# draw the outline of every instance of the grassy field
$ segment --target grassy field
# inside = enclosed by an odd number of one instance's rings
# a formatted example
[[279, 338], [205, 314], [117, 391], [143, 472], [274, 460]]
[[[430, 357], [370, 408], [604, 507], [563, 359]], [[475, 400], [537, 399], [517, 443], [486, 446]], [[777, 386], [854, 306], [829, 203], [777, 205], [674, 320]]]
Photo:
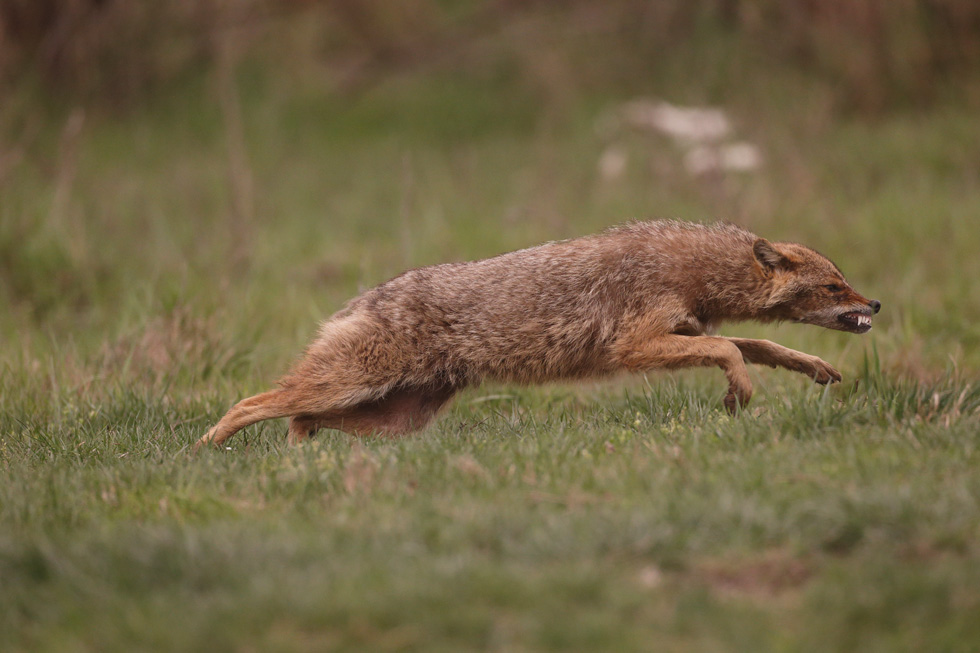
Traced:
[[[980, 320], [980, 157], [976, 112], [954, 102], [868, 121], [838, 117], [823, 85], [775, 66], [756, 76], [730, 64], [696, 88], [685, 83], [705, 62], [682, 57], [662, 63], [639, 90], [600, 90], [545, 111], [534, 87], [443, 72], [397, 77], [351, 99], [332, 96], [293, 79], [243, 71], [230, 98], [208, 76], [150, 108], [121, 117], [95, 111], [35, 110], [32, 91], [6, 98], [0, 133], [9, 155], [0, 171], [0, 645], [3, 651], [276, 650], [974, 651], [980, 649]], [[859, 291], [884, 303], [872, 334], [862, 337], [797, 326], [728, 325], [724, 334], [767, 337], [821, 356], [844, 372], [844, 383], [825, 390], [785, 371], [754, 370], [756, 393], [750, 412], [731, 420], [721, 409], [724, 379], [716, 370], [545, 388], [486, 387], [469, 391], [428, 431], [404, 441], [352, 438], [328, 431], [306, 446], [287, 448], [282, 421], [249, 428], [223, 450], [192, 457], [188, 447], [237, 399], [271, 386], [326, 317], [357, 292], [411, 266], [485, 256], [546, 240], [588, 233], [634, 217], [731, 220], [772, 239], [805, 241], [835, 259]], [[622, 101], [654, 91], [677, 103], [719, 102], [731, 113], [738, 134], [761, 147], [766, 165], [756, 173], [704, 178], [688, 176], [670, 142], [641, 133], [623, 139], [630, 163], [621, 179], [601, 180], [595, 166], [607, 142], [595, 123]]]

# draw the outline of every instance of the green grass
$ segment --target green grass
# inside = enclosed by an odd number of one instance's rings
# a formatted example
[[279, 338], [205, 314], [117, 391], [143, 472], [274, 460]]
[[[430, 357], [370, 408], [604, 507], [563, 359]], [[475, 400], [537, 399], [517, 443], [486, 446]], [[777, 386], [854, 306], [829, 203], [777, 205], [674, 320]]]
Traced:
[[[437, 74], [401, 78], [347, 102], [263, 74], [242, 78], [245, 139], [252, 194], [230, 182], [226, 126], [207, 79], [158, 107], [120, 119], [89, 112], [76, 143], [62, 136], [67, 112], [49, 111], [24, 159], [0, 181], [0, 528], [0, 650], [650, 650], [811, 651], [976, 650], [980, 645], [980, 354], [976, 205], [980, 176], [975, 112], [953, 105], [868, 123], [835, 118], [820, 86], [775, 66], [758, 75], [729, 62], [726, 75], [704, 86], [683, 84], [703, 61], [678, 57], [660, 65], [642, 90], [600, 89], [552, 117], [540, 111], [534, 90], [499, 79]], [[541, 388], [486, 387], [465, 392], [442, 419], [418, 436], [395, 441], [323, 433], [307, 446], [286, 448], [283, 422], [255, 425], [229, 442], [229, 450], [190, 455], [189, 447], [235, 400], [270, 386], [327, 316], [358, 291], [411, 266], [483, 256], [646, 216], [733, 220], [770, 238], [803, 241], [834, 257], [860, 291], [884, 303], [872, 334], [859, 337], [796, 326], [729, 325], [724, 333], [767, 337], [821, 356], [842, 369], [845, 383], [825, 390], [785, 371], [753, 370], [756, 394], [750, 410], [735, 420], [722, 412], [723, 377], [717, 370]], [[605, 143], [592, 127], [598, 115], [625, 98], [655, 91], [677, 101], [716, 101], [731, 109], [740, 134], [762, 146], [768, 164], [757, 175], [691, 179], [668, 143], [636, 134], [625, 142], [633, 161], [624, 178], [603, 183], [594, 168]], [[23, 125], [9, 113], [0, 123], [0, 136], [13, 143]]]
[[652, 640], [669, 650], [707, 647], [727, 650], [917, 648], [914, 642], [949, 651], [980, 637], [974, 617], [980, 606], [976, 538], [980, 526], [977, 433], [980, 386], [947, 381], [924, 387], [868, 377], [867, 391], [825, 393], [798, 385], [760, 400], [761, 415], [734, 420], [719, 412], [709, 384], [666, 383], [598, 391], [534, 390], [493, 398], [470, 392], [444, 420], [418, 437], [392, 442], [326, 434], [308, 446], [289, 449], [281, 444], [281, 424], [252, 429], [229, 451], [190, 456], [186, 446], [200, 431], [200, 418], [217, 408], [200, 400], [176, 407], [163, 396], [120, 391], [98, 406], [65, 405], [58, 415], [5, 414], [4, 441], [3, 534], [0, 538], [0, 618], [8, 645], [27, 650], [170, 648], [380, 649], [647, 649]]

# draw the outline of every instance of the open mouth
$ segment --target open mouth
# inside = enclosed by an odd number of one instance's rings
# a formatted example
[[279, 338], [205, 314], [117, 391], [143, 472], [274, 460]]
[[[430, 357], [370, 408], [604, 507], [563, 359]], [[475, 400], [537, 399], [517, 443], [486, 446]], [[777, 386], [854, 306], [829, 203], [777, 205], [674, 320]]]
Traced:
[[838, 320], [844, 325], [845, 329], [857, 333], [864, 333], [872, 329], [872, 319], [870, 315], [859, 312], [848, 312], [839, 316]]

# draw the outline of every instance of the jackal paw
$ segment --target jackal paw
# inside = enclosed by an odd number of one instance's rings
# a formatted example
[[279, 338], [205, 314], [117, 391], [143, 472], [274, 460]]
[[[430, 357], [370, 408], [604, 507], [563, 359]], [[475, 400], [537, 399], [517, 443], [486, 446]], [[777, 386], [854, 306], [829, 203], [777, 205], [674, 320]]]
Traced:
[[842, 377], [840, 373], [832, 366], [816, 356], [802, 363], [799, 371], [813, 379], [817, 383], [822, 385], [841, 381]]
[[201, 448], [203, 446], [210, 444], [214, 437], [217, 427], [217, 425], [208, 430], [206, 434], [199, 439], [194, 445], [192, 449], [192, 453], [198, 452]]
[[723, 402], [728, 413], [734, 416], [738, 414], [739, 410], [744, 409], [748, 404], [751, 395], [736, 395], [734, 391], [729, 391], [726, 395]]

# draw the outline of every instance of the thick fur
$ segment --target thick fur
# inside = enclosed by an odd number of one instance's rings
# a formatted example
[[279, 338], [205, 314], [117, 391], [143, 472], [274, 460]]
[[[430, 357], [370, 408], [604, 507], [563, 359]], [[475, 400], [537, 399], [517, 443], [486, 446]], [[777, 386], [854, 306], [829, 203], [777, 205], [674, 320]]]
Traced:
[[870, 317], [881, 305], [854, 292], [833, 262], [808, 247], [791, 243], [771, 243], [731, 224], [705, 225], [667, 221], [631, 223], [596, 235], [516, 251], [480, 261], [439, 265], [411, 270], [360, 295], [325, 323], [297, 365], [280, 382], [281, 388], [245, 399], [232, 408], [197, 444], [221, 444], [240, 429], [259, 420], [290, 416], [289, 441], [298, 443], [321, 427], [361, 434], [402, 434], [423, 428], [459, 390], [487, 379], [528, 384], [603, 376], [618, 372], [712, 366], [723, 369], [729, 385], [724, 404], [732, 413], [749, 401], [752, 390], [745, 362], [791, 369], [822, 383], [840, 381], [841, 375], [822, 359], [766, 341], [710, 336], [723, 321], [796, 321], [860, 333], [870, 329]]

